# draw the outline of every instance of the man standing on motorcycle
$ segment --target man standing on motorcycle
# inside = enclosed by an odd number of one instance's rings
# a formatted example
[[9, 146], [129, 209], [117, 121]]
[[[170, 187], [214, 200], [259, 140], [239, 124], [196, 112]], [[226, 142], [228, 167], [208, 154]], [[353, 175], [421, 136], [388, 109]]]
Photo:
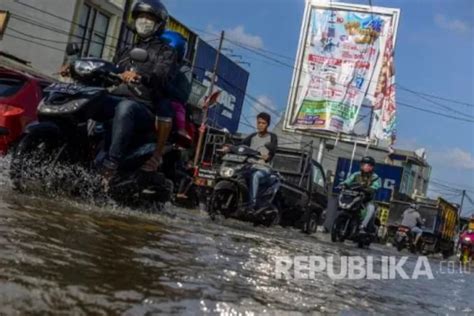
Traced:
[[416, 247], [423, 233], [423, 230], [419, 227], [422, 226], [422, 221], [420, 213], [418, 211], [419, 207], [416, 203], [412, 203], [408, 209], [406, 209], [402, 215], [402, 221], [401, 226], [404, 226], [410, 228], [411, 232], [411, 233], [415, 234], [415, 239], [413, 243], [414, 246]]
[[374, 172], [375, 162], [374, 158], [369, 156], [362, 157], [360, 171], [354, 173], [349, 177], [341, 184], [343, 187], [347, 186], [360, 185], [363, 190], [365, 191], [366, 195], [365, 201], [366, 205], [366, 214], [359, 228], [360, 232], [365, 232], [369, 223], [374, 215], [376, 210], [375, 205], [372, 201], [376, 192], [381, 186], [381, 180], [379, 176]]
[[[260, 152], [262, 158], [259, 162], [259, 164], [255, 164], [249, 184], [250, 203], [249, 208], [254, 208], [257, 201], [257, 196], [260, 184], [265, 181], [270, 174], [268, 168], [263, 164], [269, 163], [273, 158], [278, 146], [278, 139], [276, 134], [269, 132], [268, 128], [271, 122], [271, 117], [269, 113], [262, 112], [257, 115], [257, 132], [250, 134], [239, 144], [248, 146], [256, 151]], [[263, 166], [259, 166], [260, 163]]]

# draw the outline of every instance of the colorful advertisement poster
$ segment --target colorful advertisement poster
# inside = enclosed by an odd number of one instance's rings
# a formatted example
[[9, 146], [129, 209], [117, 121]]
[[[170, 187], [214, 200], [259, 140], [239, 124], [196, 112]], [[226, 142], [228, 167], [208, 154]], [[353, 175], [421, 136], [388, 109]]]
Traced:
[[302, 32], [288, 108], [286, 112], [285, 127], [289, 129], [325, 131], [352, 134], [362, 105], [372, 106], [376, 96], [369, 96], [368, 92], [372, 82], [376, 82], [382, 67], [384, 52], [387, 41], [395, 41], [392, 30], [396, 29], [399, 11], [396, 9], [380, 8], [337, 3], [324, 5], [316, 5], [308, 1]]

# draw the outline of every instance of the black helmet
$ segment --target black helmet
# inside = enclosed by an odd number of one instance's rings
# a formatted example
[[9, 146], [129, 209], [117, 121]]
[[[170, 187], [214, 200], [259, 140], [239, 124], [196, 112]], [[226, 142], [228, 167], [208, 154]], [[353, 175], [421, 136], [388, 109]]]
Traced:
[[361, 161], [361, 165], [364, 164], [368, 164], [372, 166], [375, 166], [376, 163], [374, 158], [370, 156], [366, 156], [364, 157], [363, 157]]
[[154, 16], [158, 25], [158, 28], [155, 34], [160, 35], [164, 30], [169, 17], [168, 12], [165, 6], [158, 0], [138, 0], [134, 5], [131, 13], [133, 20], [137, 19], [138, 15], [142, 13], [146, 13], [150, 14]]

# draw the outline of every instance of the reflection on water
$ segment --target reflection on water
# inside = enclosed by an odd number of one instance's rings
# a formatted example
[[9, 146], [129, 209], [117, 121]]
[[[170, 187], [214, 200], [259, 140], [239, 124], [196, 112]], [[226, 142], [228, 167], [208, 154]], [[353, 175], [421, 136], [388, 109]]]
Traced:
[[169, 207], [167, 213], [175, 215], [149, 215], [112, 207], [98, 208], [85, 204], [20, 195], [12, 192], [4, 175], [0, 179], [0, 314], [104, 314], [142, 315], [150, 312], [168, 314], [200, 314], [247, 315], [320, 312], [353, 314], [359, 312], [399, 314], [404, 313], [473, 313], [472, 295], [474, 288], [474, 275], [437, 274], [435, 280], [393, 281], [332, 281], [323, 273], [312, 280], [277, 280], [274, 276], [274, 257], [284, 255], [359, 255], [393, 253], [391, 249], [375, 245], [373, 250], [357, 250], [350, 244], [336, 246], [327, 241], [327, 235], [305, 236], [297, 231], [279, 227], [266, 229], [230, 220], [213, 223], [202, 212]]

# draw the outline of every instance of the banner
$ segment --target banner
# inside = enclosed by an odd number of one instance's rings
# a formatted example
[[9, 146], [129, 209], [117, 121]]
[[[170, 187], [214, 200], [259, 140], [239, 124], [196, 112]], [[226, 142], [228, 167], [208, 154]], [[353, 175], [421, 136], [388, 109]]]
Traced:
[[372, 82], [376, 82], [379, 74], [387, 41], [394, 41], [393, 32], [389, 31], [397, 28], [398, 9], [379, 8], [338, 3], [323, 5], [314, 5], [309, 1], [303, 24], [302, 32], [288, 108], [286, 112], [285, 128], [289, 129], [329, 131], [333, 132], [352, 133], [358, 117], [362, 103], [371, 106], [375, 98], [367, 94]]
[[[211, 126], [222, 129], [226, 128], [229, 132], [234, 133], [238, 130], [241, 115], [249, 76], [248, 72], [226, 56], [221, 53], [217, 70], [217, 77], [214, 87], [214, 91], [218, 90], [221, 91], [217, 104], [209, 109], [208, 118], [207, 123]], [[212, 79], [212, 72], [216, 58], [217, 50], [209, 44], [202, 40], [198, 41], [193, 72], [198, 80], [206, 87], [206, 95], [208, 95]]]
[[373, 115], [371, 133], [370, 137], [373, 139], [395, 139], [396, 117], [395, 86], [394, 54], [393, 43], [393, 33], [391, 29], [389, 32], [389, 37], [386, 43], [383, 59], [382, 68], [379, 75], [375, 90], [373, 106]]

